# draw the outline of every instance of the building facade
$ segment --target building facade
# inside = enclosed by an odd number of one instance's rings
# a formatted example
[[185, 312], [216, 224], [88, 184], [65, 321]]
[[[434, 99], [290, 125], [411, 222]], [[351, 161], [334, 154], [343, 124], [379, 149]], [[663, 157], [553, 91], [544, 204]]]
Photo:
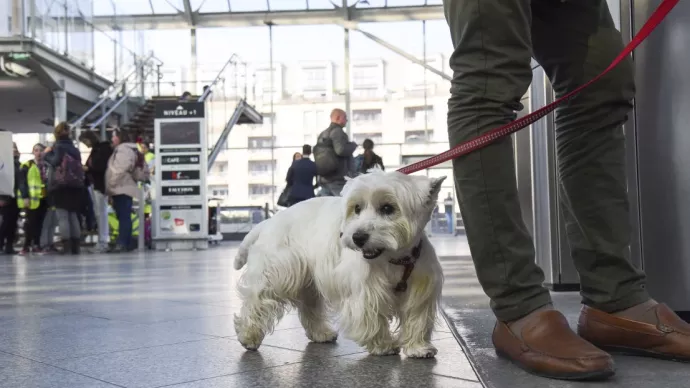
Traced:
[[[263, 64], [253, 65], [254, 81], [250, 100], [264, 115], [264, 123], [260, 125], [238, 125], [233, 128], [227, 143], [227, 149], [220, 155], [211, 169], [208, 182], [210, 195], [231, 206], [274, 204], [285, 185], [286, 174], [295, 152], [300, 152], [303, 144], [314, 145], [319, 133], [329, 125], [329, 114], [333, 108], [345, 109], [343, 68], [339, 64], [326, 61], [275, 63], [273, 67]], [[448, 140], [446, 118], [449, 83], [440, 77], [403, 59], [396, 62], [373, 59], [353, 61], [351, 72], [351, 116], [349, 120], [351, 139], [359, 144], [368, 138], [374, 140], [376, 153], [382, 157], [388, 171], [448, 150]], [[228, 107], [222, 104], [211, 103], [207, 114], [213, 117], [227, 117]], [[431, 176], [446, 175], [451, 178], [450, 163], [422, 172]], [[428, 58], [428, 64], [447, 73], [446, 59], [439, 55]], [[211, 119], [210, 139], [222, 131], [223, 119]], [[452, 179], [447, 179], [442, 195], [444, 199], [453, 189]], [[204, 74], [213, 74], [210, 66]]]

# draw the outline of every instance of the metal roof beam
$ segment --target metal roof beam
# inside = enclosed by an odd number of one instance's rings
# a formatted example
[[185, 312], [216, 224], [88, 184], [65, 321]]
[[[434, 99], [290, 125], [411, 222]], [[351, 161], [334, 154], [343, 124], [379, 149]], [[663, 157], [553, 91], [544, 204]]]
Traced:
[[[195, 28], [264, 26], [268, 23], [278, 26], [295, 25], [329, 25], [343, 23], [343, 13], [341, 9], [331, 9], [329, 10], [315, 10], [236, 12], [193, 13]], [[98, 29], [142, 30], [161, 29], [181, 29], [190, 28], [187, 14], [149, 14], [140, 15], [94, 16], [93, 23]], [[443, 7], [438, 5], [423, 6], [356, 8], [350, 10], [350, 21], [355, 22], [392, 22], [434, 20], [444, 19]], [[188, 0], [185, 0], [185, 13], [187, 8]]]
[[184, 16], [189, 27], [195, 27], [196, 22], [195, 13], [192, 9], [192, 7], [190, 3], [190, 0], [183, 0], [183, 6]]

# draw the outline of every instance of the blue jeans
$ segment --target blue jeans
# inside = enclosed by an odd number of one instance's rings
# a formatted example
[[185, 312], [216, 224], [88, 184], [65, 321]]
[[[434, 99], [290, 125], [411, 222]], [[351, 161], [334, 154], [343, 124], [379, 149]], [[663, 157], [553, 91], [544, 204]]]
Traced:
[[453, 225], [453, 215], [450, 213], [446, 213], [446, 217], [448, 233], [451, 234], [453, 234], [454, 233], [455, 225]]
[[342, 190], [346, 182], [344, 181], [337, 181], [326, 183], [321, 183], [321, 189], [317, 195], [317, 196], [321, 197], [328, 196], [340, 196]]
[[116, 195], [112, 197], [113, 207], [117, 217], [119, 226], [117, 244], [121, 247], [128, 249], [132, 249], [132, 225], [131, 214], [133, 202], [132, 197], [125, 195]]

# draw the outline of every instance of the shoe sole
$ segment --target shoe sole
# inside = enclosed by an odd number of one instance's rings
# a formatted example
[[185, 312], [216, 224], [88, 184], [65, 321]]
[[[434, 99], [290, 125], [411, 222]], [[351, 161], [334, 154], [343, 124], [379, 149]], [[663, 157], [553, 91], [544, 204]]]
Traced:
[[527, 372], [540, 377], [552, 379], [570, 381], [599, 381], [606, 380], [615, 375], [615, 369], [608, 369], [596, 371], [577, 373], [546, 373], [527, 366], [524, 364], [512, 358], [497, 349], [496, 353], [498, 357], [505, 359]]
[[641, 349], [624, 347], [616, 346], [596, 346], [599, 348], [612, 354], [629, 356], [640, 357], [653, 358], [668, 361], [673, 361], [677, 362], [690, 363], [690, 358], [686, 358], [669, 355], [652, 351]]

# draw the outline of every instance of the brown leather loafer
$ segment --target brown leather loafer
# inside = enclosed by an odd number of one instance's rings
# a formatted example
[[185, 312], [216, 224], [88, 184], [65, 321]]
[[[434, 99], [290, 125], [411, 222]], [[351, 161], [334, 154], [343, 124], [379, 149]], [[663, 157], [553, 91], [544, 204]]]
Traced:
[[690, 325], [677, 316], [671, 309], [664, 304], [660, 304], [654, 307], [658, 321], [656, 325], [640, 322], [618, 317], [586, 306], [582, 308], [578, 323], [578, 334], [598, 347], [612, 352], [686, 362], [690, 362]]
[[515, 335], [505, 323], [498, 322], [493, 333], [493, 343], [498, 355], [508, 359], [526, 371], [539, 376], [556, 379], [569, 380], [599, 380], [607, 378], [614, 374], [614, 364], [611, 356], [576, 335], [569, 325], [565, 317], [559, 311], [541, 311], [533, 314], [526, 323], [521, 333], [522, 339]]

